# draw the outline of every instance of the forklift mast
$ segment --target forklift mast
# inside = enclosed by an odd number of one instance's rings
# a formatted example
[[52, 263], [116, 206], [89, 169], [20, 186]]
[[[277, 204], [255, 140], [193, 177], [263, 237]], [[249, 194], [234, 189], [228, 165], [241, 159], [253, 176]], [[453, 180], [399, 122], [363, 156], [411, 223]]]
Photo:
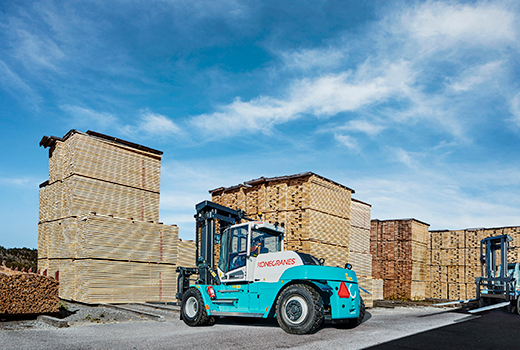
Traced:
[[196, 259], [195, 264], [198, 268], [177, 267], [178, 279], [177, 298], [181, 300], [185, 290], [189, 289], [189, 279], [191, 275], [199, 274], [198, 284], [213, 284], [217, 285], [221, 283], [215, 270], [215, 259], [214, 255], [215, 251], [214, 247], [217, 236], [216, 229], [217, 221], [221, 232], [227, 227], [235, 224], [246, 218], [244, 210], [235, 210], [207, 200], [199, 203], [195, 206], [196, 212], [195, 216], [196, 222]]
[[[489, 237], [481, 240], [481, 277], [476, 277], [477, 291], [477, 299], [481, 298], [481, 286], [487, 290], [486, 296], [491, 297], [502, 298], [509, 303], [510, 299], [510, 293], [514, 288], [514, 279], [508, 275], [508, 263], [507, 259], [509, 244], [512, 240], [511, 236], [507, 235], [499, 235], [501, 236]], [[500, 255], [500, 260], [497, 265], [498, 251]]]

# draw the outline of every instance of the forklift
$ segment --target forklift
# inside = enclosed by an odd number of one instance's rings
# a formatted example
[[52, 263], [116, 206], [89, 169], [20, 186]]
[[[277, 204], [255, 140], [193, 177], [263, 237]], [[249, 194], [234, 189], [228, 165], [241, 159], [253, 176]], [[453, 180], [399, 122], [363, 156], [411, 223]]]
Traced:
[[520, 314], [520, 279], [520, 264], [517, 262], [508, 263], [507, 258], [508, 252], [512, 239], [510, 235], [503, 235], [499, 236], [486, 238], [481, 241], [481, 262], [482, 276], [476, 278], [476, 299], [479, 303], [479, 309], [472, 311], [476, 312], [507, 306], [509, 312], [515, 312]]
[[[177, 267], [178, 276], [177, 299], [181, 300], [181, 318], [188, 326], [210, 326], [215, 324], [221, 316], [234, 317], [238, 320], [275, 318], [282, 329], [290, 334], [305, 334], [315, 332], [325, 321], [341, 328], [351, 328], [361, 324], [365, 314], [365, 306], [360, 294], [357, 277], [350, 264], [346, 263], [344, 268], [324, 266], [324, 261], [304, 252], [284, 251], [284, 225], [277, 222], [273, 223], [257, 220], [248, 219], [243, 211], [229, 208], [210, 201], [203, 201], [195, 206], [197, 223], [196, 242], [196, 268]], [[215, 245], [220, 247], [218, 265], [215, 261]], [[193, 276], [199, 276], [194, 281]]]
[[468, 312], [475, 313], [505, 307], [511, 312], [520, 314], [520, 263], [516, 262], [508, 262], [507, 257], [509, 249], [516, 249], [510, 245], [512, 238], [508, 235], [499, 235], [501, 236], [488, 237], [480, 241], [480, 246], [481, 277], [476, 277], [476, 298], [472, 299], [436, 304], [438, 306], [454, 304], [462, 304], [472, 302], [478, 302], [478, 308]]

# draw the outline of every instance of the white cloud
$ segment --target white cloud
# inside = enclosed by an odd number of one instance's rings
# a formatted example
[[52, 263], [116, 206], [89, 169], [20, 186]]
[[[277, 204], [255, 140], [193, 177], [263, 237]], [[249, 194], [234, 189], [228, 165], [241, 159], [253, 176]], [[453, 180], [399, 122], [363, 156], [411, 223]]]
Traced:
[[[443, 165], [436, 169], [426, 162], [413, 169], [397, 174], [386, 173], [384, 177], [377, 175], [343, 181], [356, 190], [355, 197], [372, 205], [372, 219], [395, 219], [412, 217], [430, 224], [430, 229], [458, 229], [472, 227], [495, 227], [511, 225], [517, 225], [520, 212], [518, 205], [520, 201], [516, 196], [518, 183], [505, 186], [496, 186], [501, 180], [501, 174], [497, 174], [494, 166], [481, 167], [478, 175], [471, 170], [465, 169], [465, 165]], [[518, 169], [507, 169], [508, 172], [518, 175]], [[475, 181], [478, 189], [467, 185]]]
[[57, 43], [49, 37], [40, 33], [34, 33], [29, 30], [30, 26], [27, 24], [15, 19], [11, 19], [10, 31], [13, 38], [13, 43], [14, 55], [30, 70], [37, 68], [48, 68], [57, 71], [59, 62], [67, 58], [66, 56]]
[[393, 96], [399, 95], [407, 90], [406, 84], [411, 80], [411, 72], [406, 62], [401, 62], [383, 64], [375, 69], [370, 69], [367, 62], [355, 74], [347, 73], [333, 74], [313, 79], [305, 79], [295, 82], [289, 89], [288, 98], [282, 99], [261, 96], [246, 103], [237, 98], [233, 103], [221, 107], [219, 112], [197, 116], [191, 121], [194, 125], [209, 134], [230, 135], [241, 131], [268, 132], [273, 125], [283, 123], [298, 118], [303, 114], [312, 114], [318, 117], [324, 117], [334, 115], [341, 112], [353, 111], [370, 104], [383, 101]]
[[520, 127], [520, 93], [517, 93], [511, 100], [510, 104], [511, 106], [510, 108], [512, 115], [511, 121], [519, 127]]
[[36, 107], [42, 100], [41, 96], [36, 92], [18, 75], [14, 72], [0, 59], [0, 87], [17, 98], [20, 98], [19, 94], [22, 93], [24, 100]]
[[392, 154], [393, 152], [393, 156], [390, 158], [396, 160], [404, 164], [408, 167], [410, 168], [414, 168], [415, 167], [413, 158], [412, 157], [410, 152], [408, 152], [401, 148], [394, 148]]
[[1, 186], [5, 186], [19, 188], [25, 188], [32, 189], [37, 188], [38, 184], [38, 183], [35, 179], [28, 177], [13, 177], [11, 178], [0, 178], [0, 184]]
[[358, 144], [356, 139], [349, 135], [335, 134], [334, 136], [337, 141], [344, 145], [352, 151], [358, 153], [360, 152], [360, 148]]
[[86, 108], [78, 106], [66, 105], [62, 105], [60, 108], [71, 115], [72, 119], [71, 123], [72, 123], [78, 126], [85, 126], [91, 128], [94, 126], [100, 128], [104, 129], [113, 125], [117, 123], [117, 118], [109, 113], [103, 112], [99, 112]]
[[286, 68], [294, 69], [309, 70], [315, 68], [333, 68], [339, 66], [345, 58], [345, 53], [340, 49], [336, 47], [330, 47], [323, 49], [308, 49], [286, 52], [282, 52], [281, 55]]
[[385, 127], [381, 125], [377, 125], [366, 120], [351, 120], [344, 125], [336, 128], [336, 130], [341, 130], [353, 132], [357, 132], [364, 133], [370, 136], [374, 136], [380, 133]]
[[496, 79], [499, 74], [503, 64], [503, 61], [493, 61], [467, 70], [466, 72], [462, 73], [458, 80], [454, 82], [450, 87], [456, 91], [467, 91], [485, 82]]
[[147, 110], [141, 111], [141, 121], [137, 129], [142, 130], [152, 135], [163, 135], [172, 133], [177, 134], [181, 133], [181, 129], [170, 119], [163, 115], [154, 113]]
[[485, 45], [490, 46], [495, 46], [505, 43], [514, 43], [517, 38], [517, 32], [516, 19], [514, 13], [505, 8], [500, 4], [492, 2], [484, 2], [468, 5], [452, 5], [441, 2], [428, 2], [403, 15], [400, 25], [408, 30], [412, 37], [419, 41], [427, 50], [447, 48], [457, 45], [466, 44], [473, 46]]

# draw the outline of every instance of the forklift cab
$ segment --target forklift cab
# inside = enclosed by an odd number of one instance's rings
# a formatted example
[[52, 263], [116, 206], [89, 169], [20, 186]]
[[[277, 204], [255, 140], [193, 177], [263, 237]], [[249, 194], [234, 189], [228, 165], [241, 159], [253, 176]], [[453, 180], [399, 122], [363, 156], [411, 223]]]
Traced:
[[253, 274], [254, 262], [259, 254], [278, 252], [283, 251], [283, 227], [260, 221], [256, 221], [232, 226], [224, 230], [221, 236], [220, 252], [218, 266], [218, 271], [221, 282], [225, 283], [228, 282], [236, 283], [249, 281], [248, 276]]

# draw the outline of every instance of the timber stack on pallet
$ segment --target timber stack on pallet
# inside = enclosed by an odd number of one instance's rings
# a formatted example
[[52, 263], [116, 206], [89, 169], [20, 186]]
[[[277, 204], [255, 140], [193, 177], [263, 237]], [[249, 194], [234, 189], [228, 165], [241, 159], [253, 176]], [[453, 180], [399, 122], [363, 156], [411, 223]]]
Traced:
[[126, 141], [90, 131], [86, 133], [71, 130], [62, 138], [44, 136], [39, 145], [49, 149], [49, 180], [40, 186], [40, 206], [38, 232], [39, 268], [53, 274], [59, 271], [61, 298], [88, 303], [118, 303], [174, 300], [176, 291], [176, 273], [178, 242], [178, 227], [159, 224], [160, 166], [162, 152]]
[[[285, 249], [304, 252], [325, 259], [325, 265], [343, 267], [347, 261], [351, 263], [358, 276], [367, 278], [367, 286], [372, 283], [371, 278], [372, 262], [369, 245], [370, 237], [370, 205], [359, 201], [352, 201], [351, 196], [354, 191], [345, 186], [310, 172], [293, 175], [269, 178], [262, 177], [228, 188], [221, 187], [210, 191], [213, 202], [235, 209], [242, 209], [249, 218], [260, 219], [272, 223], [278, 222], [285, 224]], [[367, 305], [371, 305], [369, 299]]]
[[29, 273], [14, 271], [4, 266], [0, 266], [0, 316], [30, 314], [53, 313], [58, 312], [58, 306], [59, 296], [58, 298], [59, 283], [53, 278], [33, 273]]
[[428, 240], [429, 236], [428, 229], [429, 225], [414, 219], [404, 219], [400, 220], [371, 220], [371, 231], [370, 246], [372, 257], [372, 264], [373, 278], [384, 279], [384, 298], [400, 298], [421, 300], [425, 298], [428, 266]]
[[[430, 269], [428, 277], [429, 288], [426, 297], [437, 299], [461, 300], [474, 298], [476, 294], [476, 285], [475, 278], [481, 275], [480, 254], [480, 242], [483, 238], [507, 234], [513, 238], [512, 247], [520, 247], [520, 227], [502, 227], [498, 228], [486, 228], [455, 230], [439, 230], [430, 232]], [[508, 262], [520, 262], [520, 248], [509, 249]]]

